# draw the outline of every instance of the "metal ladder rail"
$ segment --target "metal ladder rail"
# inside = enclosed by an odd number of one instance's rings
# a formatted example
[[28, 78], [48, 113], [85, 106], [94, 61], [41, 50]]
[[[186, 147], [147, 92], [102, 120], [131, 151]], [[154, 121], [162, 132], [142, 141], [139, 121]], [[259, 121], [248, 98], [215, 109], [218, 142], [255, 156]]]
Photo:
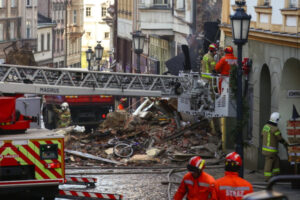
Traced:
[[106, 72], [73, 70], [55, 68], [39, 67], [0, 64], [0, 92], [5, 93], [29, 93], [42, 94], [65, 95], [73, 94], [74, 95], [99, 94], [130, 96], [141, 96], [162, 97], [160, 96], [175, 97], [179, 96], [174, 93], [174, 87], [175, 83], [188, 83], [189, 81], [187, 77], [163, 75], [136, 74], [126, 73], [110, 73]]

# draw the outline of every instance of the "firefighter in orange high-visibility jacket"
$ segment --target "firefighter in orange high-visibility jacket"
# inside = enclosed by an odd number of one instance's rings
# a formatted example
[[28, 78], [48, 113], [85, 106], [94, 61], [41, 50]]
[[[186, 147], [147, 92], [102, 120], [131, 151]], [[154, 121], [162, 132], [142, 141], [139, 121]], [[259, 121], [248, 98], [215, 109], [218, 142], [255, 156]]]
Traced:
[[243, 178], [239, 177], [238, 172], [240, 168], [242, 165], [242, 160], [240, 156], [240, 155], [235, 152], [232, 152], [227, 155], [225, 159], [225, 176], [215, 181], [215, 187], [216, 199], [219, 200], [241, 200], [244, 195], [248, 194], [253, 192], [253, 188], [251, 184]]
[[202, 170], [205, 168], [205, 160], [204, 160], [199, 156], [195, 156], [190, 159], [188, 166], [187, 164], [187, 168], [189, 172], [185, 174], [177, 191], [174, 197], [174, 200], [181, 200], [183, 199], [185, 195], [188, 200], [199, 200], [214, 199], [215, 195], [214, 190], [214, 186], [215, 180], [212, 176]]
[[279, 174], [280, 172], [280, 160], [277, 154], [278, 152], [278, 143], [280, 142], [284, 144], [287, 148], [288, 143], [282, 138], [281, 133], [278, 128], [277, 125], [280, 118], [280, 114], [277, 112], [273, 112], [270, 117], [270, 119], [264, 127], [263, 126], [262, 133], [263, 140], [262, 149], [262, 153], [265, 157], [264, 174], [265, 180], [268, 181], [271, 177]]
[[62, 103], [60, 107], [62, 108], [60, 109], [56, 108], [55, 104], [54, 106], [53, 104], [53, 109], [57, 114], [58, 119], [56, 121], [56, 128], [63, 128], [68, 127], [71, 123], [71, 114], [69, 108], [69, 106], [67, 102], [63, 102], [65, 103]]

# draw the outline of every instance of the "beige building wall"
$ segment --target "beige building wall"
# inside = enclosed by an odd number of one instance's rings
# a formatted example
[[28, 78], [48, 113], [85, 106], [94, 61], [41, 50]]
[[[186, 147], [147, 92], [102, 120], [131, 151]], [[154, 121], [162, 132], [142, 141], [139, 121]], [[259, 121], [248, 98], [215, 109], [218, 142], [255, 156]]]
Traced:
[[[0, 52], [0, 63], [5, 62], [5, 55], [3, 51], [4, 48], [12, 44], [12, 42], [17, 42], [18, 47], [22, 46], [25, 42], [29, 44], [30, 48], [34, 50], [36, 49], [36, 41], [37, 37], [36, 33], [37, 25], [37, 0], [23, 1], [25, 0], [0, 0], [0, 49], [2, 49]], [[8, 51], [11, 49], [7, 49], [7, 53]]]
[[[249, 114], [249, 129], [244, 132], [245, 140], [248, 144], [244, 149], [244, 155], [246, 168], [261, 169], [264, 165], [261, 152], [262, 139], [261, 134], [261, 130], [263, 126], [269, 119], [271, 113], [276, 111], [281, 113], [281, 117], [278, 126], [285, 140], [290, 136], [287, 133], [287, 125], [292, 115], [293, 105], [299, 112], [300, 108], [300, 95], [291, 97], [287, 95], [289, 91], [296, 91], [296, 93], [300, 91], [300, 79], [295, 77], [299, 76], [300, 56], [300, 14], [299, 12], [300, 4], [292, 5], [296, 8], [289, 7], [288, 0], [273, 1], [269, 1], [269, 6], [263, 5], [267, 2], [259, 0], [260, 1], [248, 1], [245, 10], [252, 16], [248, 41], [243, 47], [243, 53], [242, 57], [248, 57], [254, 60], [250, 75], [249, 84], [249, 97], [248, 102], [250, 107]], [[222, 26], [221, 27], [223, 38], [222, 40], [225, 46], [232, 45], [235, 49], [235, 53], [237, 57], [236, 45], [232, 41], [232, 34], [229, 15], [233, 15], [236, 8], [234, 5], [234, 0], [223, 0]], [[287, 162], [286, 150], [280, 144], [279, 155], [283, 162]]]
[[84, 22], [83, 18], [84, 10], [84, 5], [83, 0], [71, 0], [67, 2], [67, 9], [66, 30], [66, 66], [74, 68], [74, 67], [79, 68], [81, 67], [81, 50], [82, 36], [84, 32], [83, 26]]

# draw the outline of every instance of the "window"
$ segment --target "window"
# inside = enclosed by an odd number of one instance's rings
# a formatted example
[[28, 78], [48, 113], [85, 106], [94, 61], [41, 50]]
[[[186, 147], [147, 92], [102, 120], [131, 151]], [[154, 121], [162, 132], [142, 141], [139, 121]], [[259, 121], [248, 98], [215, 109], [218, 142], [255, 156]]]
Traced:
[[10, 35], [10, 39], [15, 39], [15, 30], [14, 32], [15, 27], [15, 23], [14, 22], [10, 22], [9, 29], [10, 27], [10, 32], [9, 30]]
[[90, 17], [91, 15], [91, 7], [86, 7], [86, 17]]
[[50, 48], [50, 33], [47, 33], [47, 49], [49, 52]]
[[153, 0], [153, 4], [156, 5], [167, 5], [168, 4], [168, 0]]
[[289, 6], [290, 8], [294, 8], [298, 7], [298, 0], [289, 0]]
[[5, 1], [7, 0], [0, 0], [0, 8], [4, 8], [5, 6]]
[[105, 5], [102, 5], [102, 11], [101, 9], [102, 13], [101, 11], [101, 16], [104, 17], [106, 16], [107, 8]]
[[28, 21], [26, 23], [26, 37], [28, 40], [31, 36], [31, 23], [32, 22]]
[[3, 41], [4, 40], [3, 29], [3, 25], [4, 24], [0, 23], [0, 41]]
[[77, 24], [77, 11], [75, 9], [73, 12], [73, 24]]
[[185, 7], [185, 0], [177, 0], [176, 5], [176, 9], [184, 9]]
[[41, 34], [41, 42], [40, 40], [41, 44], [41, 51], [44, 51], [44, 34]]
[[109, 38], [109, 32], [105, 32], [104, 34], [104, 38], [107, 39]]
[[266, 6], [270, 6], [270, 0], [264, 0], [264, 4], [262, 5]]
[[64, 41], [65, 40], [61, 39], [61, 51], [65, 50], [64, 49]]
[[60, 48], [60, 40], [61, 39], [57, 38], [57, 52], [59, 52]]
[[31, 0], [26, 0], [26, 6], [31, 6]]
[[16, 7], [16, 0], [11, 0], [11, 6], [12, 8]]

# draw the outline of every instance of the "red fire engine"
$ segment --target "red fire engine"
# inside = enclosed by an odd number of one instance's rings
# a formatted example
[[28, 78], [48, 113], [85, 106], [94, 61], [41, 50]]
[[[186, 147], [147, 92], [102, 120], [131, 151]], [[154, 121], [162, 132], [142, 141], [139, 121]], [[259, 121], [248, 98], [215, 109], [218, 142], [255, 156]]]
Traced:
[[[46, 198], [44, 199], [53, 199], [58, 193], [58, 185], [64, 182], [65, 177], [64, 160], [64, 136], [45, 129], [31, 129], [26, 132], [30, 125], [31, 122], [37, 122], [38, 117], [24, 116], [20, 110], [16, 110], [16, 97], [0, 97], [0, 108], [1, 109], [0, 120], [0, 194], [6, 194], [11, 192], [15, 193], [19, 191], [30, 191]], [[35, 102], [36, 105], [30, 105], [25, 103], [27, 107], [36, 106], [39, 110], [39, 102]]]
[[105, 119], [108, 112], [114, 108], [114, 99], [112, 96], [98, 95], [87, 95], [75, 96], [77, 95], [63, 96], [59, 95], [53, 96], [45, 96], [46, 104], [43, 111], [43, 117], [46, 128], [52, 129], [56, 128], [55, 125], [55, 119], [57, 119], [53, 110], [52, 105], [57, 105], [58, 107], [64, 102], [68, 102], [71, 114], [72, 124], [77, 125], [85, 126], [86, 129], [90, 129], [96, 127], [99, 123]]

